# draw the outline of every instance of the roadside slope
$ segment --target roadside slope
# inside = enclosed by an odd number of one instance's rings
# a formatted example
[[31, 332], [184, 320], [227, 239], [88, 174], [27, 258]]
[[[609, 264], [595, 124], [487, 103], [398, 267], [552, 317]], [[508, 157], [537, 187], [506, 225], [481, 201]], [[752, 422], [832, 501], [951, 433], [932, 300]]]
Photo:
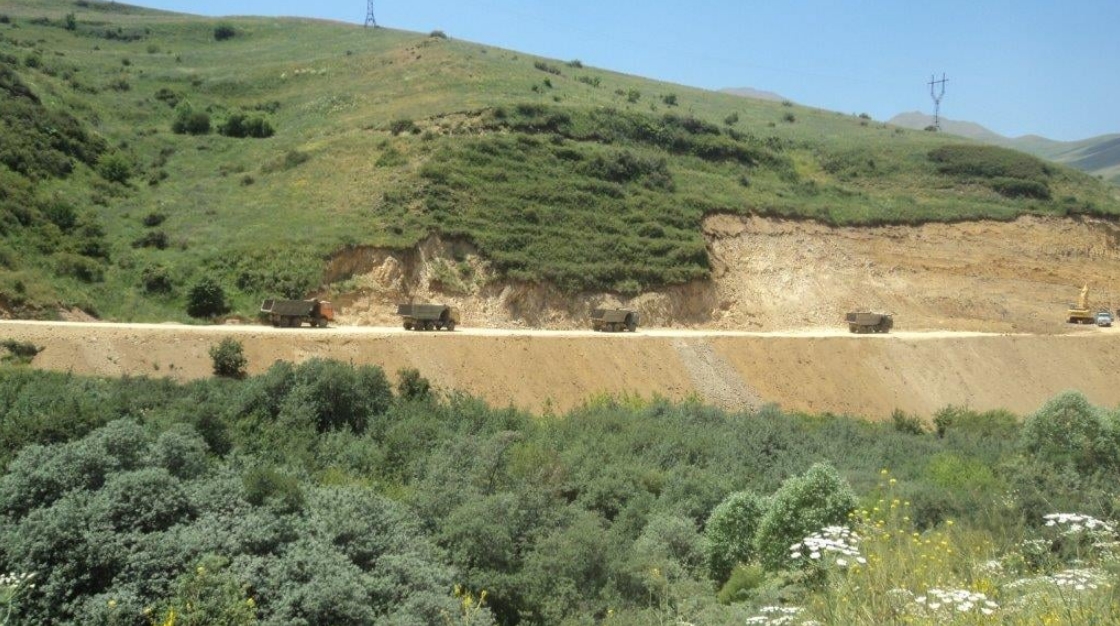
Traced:
[[854, 337], [831, 331], [767, 334], [651, 330], [647, 333], [608, 335], [487, 330], [450, 333], [406, 333], [398, 329], [348, 328], [294, 330], [255, 326], [212, 326], [72, 324], [0, 322], [0, 337], [28, 341], [46, 348], [33, 362], [34, 367], [80, 374], [166, 376], [181, 380], [210, 376], [209, 347], [228, 335], [243, 342], [251, 373], [260, 373], [277, 360], [300, 361], [315, 357], [382, 366], [392, 377], [400, 368], [415, 367], [439, 388], [469, 391], [496, 405], [563, 412], [598, 394], [632, 394], [680, 399], [692, 396], [733, 409], [774, 402], [789, 410], [844, 413], [885, 420], [895, 408], [926, 416], [951, 403], [981, 410], [1003, 408], [1022, 414], [1035, 410], [1048, 398], [1065, 389], [1081, 389], [1096, 405], [1120, 404], [1120, 386], [1114, 383], [1120, 366], [1120, 330], [1092, 329], [1072, 335], [1048, 336], [937, 332]]

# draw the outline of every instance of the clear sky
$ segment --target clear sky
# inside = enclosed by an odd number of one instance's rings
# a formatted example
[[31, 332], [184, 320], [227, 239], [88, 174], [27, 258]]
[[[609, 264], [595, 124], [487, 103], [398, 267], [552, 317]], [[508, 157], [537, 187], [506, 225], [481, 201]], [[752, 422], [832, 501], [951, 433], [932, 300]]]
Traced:
[[[452, 37], [520, 51], [703, 88], [750, 87], [779, 94], [798, 103], [846, 113], [867, 113], [880, 121], [906, 111], [933, 112], [928, 83], [932, 74], [949, 78], [940, 112], [948, 119], [977, 122], [1007, 137], [1034, 134], [1063, 141], [1120, 132], [1120, 0], [945, 0], [921, 3], [910, 0], [644, 0], [374, 0], [374, 13], [381, 26], [423, 32], [440, 29]], [[366, 14], [366, 0], [125, 0], [132, 4], [204, 15], [280, 15], [325, 18], [362, 24]]]

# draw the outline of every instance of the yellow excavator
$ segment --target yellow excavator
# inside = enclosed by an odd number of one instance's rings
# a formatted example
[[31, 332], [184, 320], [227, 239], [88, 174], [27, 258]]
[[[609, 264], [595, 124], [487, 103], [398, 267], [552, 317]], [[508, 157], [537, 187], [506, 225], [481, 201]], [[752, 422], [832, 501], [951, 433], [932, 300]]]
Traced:
[[1086, 283], [1081, 289], [1077, 303], [1070, 303], [1067, 312], [1067, 323], [1090, 324], [1095, 323], [1095, 315], [1090, 311], [1089, 294], [1089, 288]]

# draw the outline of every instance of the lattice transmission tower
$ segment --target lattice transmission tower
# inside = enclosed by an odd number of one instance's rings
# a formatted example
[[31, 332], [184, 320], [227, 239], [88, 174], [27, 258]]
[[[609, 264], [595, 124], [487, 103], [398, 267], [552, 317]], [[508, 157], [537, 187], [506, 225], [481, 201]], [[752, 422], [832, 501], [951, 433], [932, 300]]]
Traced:
[[[931, 79], [929, 83], [931, 97], [935, 105], [935, 117], [933, 126], [937, 131], [941, 131], [940, 124], [940, 103], [945, 93], [945, 85], [948, 81], [943, 72], [941, 80], [935, 80], [935, 76], [931, 74]], [[939, 91], [935, 91], [935, 85], [939, 85]]]
[[364, 25], [366, 27], [377, 27], [376, 20], [374, 14], [374, 4], [373, 0], [367, 0], [367, 10]]

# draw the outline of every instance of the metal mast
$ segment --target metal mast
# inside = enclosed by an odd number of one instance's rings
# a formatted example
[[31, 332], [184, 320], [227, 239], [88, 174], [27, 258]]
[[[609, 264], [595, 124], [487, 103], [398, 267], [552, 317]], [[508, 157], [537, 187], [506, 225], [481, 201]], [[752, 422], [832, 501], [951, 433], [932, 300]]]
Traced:
[[368, 28], [369, 27], [377, 27], [376, 20], [374, 16], [374, 5], [373, 0], [367, 0], [367, 9], [364, 26]]
[[[930, 93], [935, 105], [935, 117], [933, 127], [939, 131], [941, 130], [939, 113], [940, 109], [940, 103], [945, 93], [945, 83], [948, 82], [944, 72], [941, 80], [935, 80], [935, 76], [931, 74], [931, 79], [929, 83], [930, 89]], [[939, 85], [940, 91], [935, 91], [935, 85]]]

